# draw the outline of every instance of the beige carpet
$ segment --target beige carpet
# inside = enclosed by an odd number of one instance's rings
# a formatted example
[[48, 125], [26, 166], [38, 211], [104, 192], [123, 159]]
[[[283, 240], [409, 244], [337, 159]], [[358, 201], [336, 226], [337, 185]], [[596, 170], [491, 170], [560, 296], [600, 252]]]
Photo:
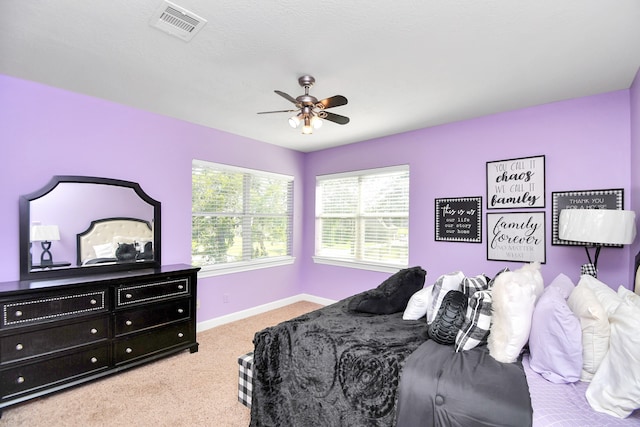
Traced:
[[225, 427], [248, 426], [250, 419], [250, 410], [237, 401], [238, 368], [237, 357], [253, 349], [253, 334], [262, 329], [321, 307], [318, 303], [300, 302], [288, 306], [204, 331], [196, 336], [200, 345], [198, 353], [191, 354], [187, 351], [123, 373], [59, 393], [5, 409], [0, 420], [0, 426], [50, 427], [63, 426], [208, 426]]

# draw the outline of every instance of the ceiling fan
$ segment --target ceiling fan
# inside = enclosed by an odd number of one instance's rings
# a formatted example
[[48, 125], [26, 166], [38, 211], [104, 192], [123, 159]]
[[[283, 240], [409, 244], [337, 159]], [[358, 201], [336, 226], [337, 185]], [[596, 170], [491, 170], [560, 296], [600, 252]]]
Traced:
[[309, 89], [315, 82], [315, 78], [309, 75], [303, 75], [298, 80], [299, 85], [305, 89], [305, 94], [294, 98], [286, 93], [276, 90], [274, 92], [291, 102], [295, 105], [297, 109], [260, 112], [257, 114], [263, 114], [289, 112], [297, 112], [289, 120], [289, 124], [295, 129], [302, 123], [302, 134], [311, 134], [313, 130], [319, 128], [322, 124], [322, 118], [341, 125], [349, 123], [349, 118], [344, 116], [325, 111], [328, 108], [332, 108], [348, 104], [347, 98], [341, 95], [337, 95], [320, 100], [313, 96], [309, 95]]

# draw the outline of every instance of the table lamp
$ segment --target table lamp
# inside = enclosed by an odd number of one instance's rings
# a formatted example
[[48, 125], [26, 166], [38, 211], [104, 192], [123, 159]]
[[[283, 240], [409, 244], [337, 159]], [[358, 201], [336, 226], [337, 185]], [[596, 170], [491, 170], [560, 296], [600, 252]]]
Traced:
[[41, 262], [41, 266], [53, 265], [52, 255], [50, 251], [52, 241], [56, 241], [60, 240], [59, 229], [57, 225], [34, 225], [31, 229], [31, 242], [40, 241], [42, 247]]
[[[599, 209], [564, 209], [560, 211], [559, 226], [559, 239], [590, 244], [585, 246], [589, 263], [582, 266], [581, 273], [597, 277], [597, 264], [600, 251], [604, 245], [621, 245], [630, 244], [634, 241], [636, 234], [635, 212], [627, 210]], [[590, 246], [595, 248], [595, 257], [592, 259], [589, 249]]]

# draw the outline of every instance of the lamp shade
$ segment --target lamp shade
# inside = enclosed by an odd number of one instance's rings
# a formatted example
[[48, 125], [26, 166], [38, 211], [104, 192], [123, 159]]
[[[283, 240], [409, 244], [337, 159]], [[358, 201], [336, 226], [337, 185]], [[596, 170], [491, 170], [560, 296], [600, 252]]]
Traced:
[[60, 240], [59, 229], [57, 225], [36, 225], [31, 227], [31, 241], [56, 241]]
[[635, 212], [626, 210], [598, 209], [564, 209], [560, 211], [559, 226], [559, 238], [564, 240], [600, 244], [612, 244], [617, 245], [630, 244], [634, 241], [636, 234]]

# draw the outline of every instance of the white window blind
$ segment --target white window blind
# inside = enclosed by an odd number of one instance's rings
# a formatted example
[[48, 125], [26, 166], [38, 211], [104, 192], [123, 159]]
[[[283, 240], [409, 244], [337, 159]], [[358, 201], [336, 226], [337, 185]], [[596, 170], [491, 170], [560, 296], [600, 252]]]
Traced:
[[262, 263], [266, 260], [292, 256], [293, 177], [195, 160], [192, 165], [192, 264], [202, 267]]
[[316, 257], [373, 264], [404, 266], [408, 265], [408, 254], [409, 178], [409, 166], [400, 166], [341, 174], [319, 176], [316, 180]]

